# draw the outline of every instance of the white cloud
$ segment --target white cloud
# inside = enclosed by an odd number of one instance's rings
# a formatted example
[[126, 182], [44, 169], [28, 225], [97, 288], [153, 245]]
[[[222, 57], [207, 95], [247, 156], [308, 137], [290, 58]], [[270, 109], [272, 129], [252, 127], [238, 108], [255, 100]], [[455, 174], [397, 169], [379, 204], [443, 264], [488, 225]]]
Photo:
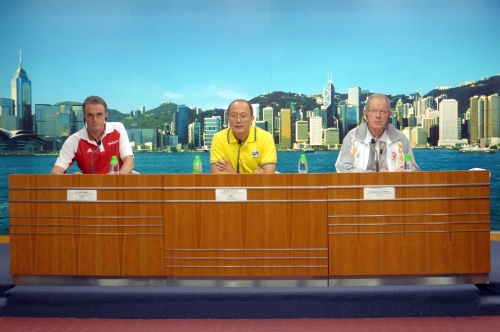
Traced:
[[166, 91], [165, 93], [164, 91], [164, 96], [168, 98], [179, 99], [179, 98], [183, 98], [183, 95], [182, 94]]

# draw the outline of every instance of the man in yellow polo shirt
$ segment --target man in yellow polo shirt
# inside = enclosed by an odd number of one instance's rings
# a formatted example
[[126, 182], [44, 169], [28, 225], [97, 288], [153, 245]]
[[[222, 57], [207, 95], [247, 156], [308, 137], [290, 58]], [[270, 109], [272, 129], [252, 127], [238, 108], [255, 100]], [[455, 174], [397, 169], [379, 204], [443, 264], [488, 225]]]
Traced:
[[227, 118], [229, 123], [229, 128], [223, 130], [214, 135], [210, 150], [211, 173], [275, 173], [277, 158], [276, 150], [273, 138], [271, 134], [259, 128], [252, 126], [252, 122], [254, 118], [252, 106], [248, 101], [239, 99], [234, 101], [229, 105]]

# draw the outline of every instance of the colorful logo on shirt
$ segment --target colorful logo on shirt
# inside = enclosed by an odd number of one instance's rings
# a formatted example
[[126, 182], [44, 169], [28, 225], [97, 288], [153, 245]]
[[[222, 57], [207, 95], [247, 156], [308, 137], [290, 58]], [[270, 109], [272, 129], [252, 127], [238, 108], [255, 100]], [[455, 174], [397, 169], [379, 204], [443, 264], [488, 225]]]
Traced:
[[392, 158], [395, 159], [396, 159], [396, 152], [393, 151], [392, 154]]
[[258, 157], [259, 155], [259, 153], [256, 149], [255, 152], [254, 150], [252, 154], [254, 158]]

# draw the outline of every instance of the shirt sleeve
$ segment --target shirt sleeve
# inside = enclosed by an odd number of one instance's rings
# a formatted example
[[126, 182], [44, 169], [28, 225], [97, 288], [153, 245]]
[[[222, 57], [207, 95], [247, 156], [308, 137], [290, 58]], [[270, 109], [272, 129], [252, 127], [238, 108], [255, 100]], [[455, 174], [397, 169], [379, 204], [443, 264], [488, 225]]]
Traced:
[[133, 155], [132, 147], [128, 138], [128, 135], [123, 124], [122, 123], [118, 123], [118, 127], [117, 129], [120, 135], [119, 148], [120, 154], [120, 158], [123, 160], [126, 156]]
[[263, 132], [268, 135], [262, 135], [264, 139], [263, 146], [263, 148], [261, 152], [261, 165], [272, 164], [276, 164], [277, 162], [277, 155], [275, 146], [274, 141], [271, 135], [266, 132]]
[[213, 164], [222, 159], [222, 156], [224, 156], [229, 160], [228, 156], [225, 156], [223, 145], [221, 131], [213, 136], [213, 138], [210, 149], [210, 164]]
[[79, 140], [75, 135], [71, 135], [65, 142], [61, 148], [59, 156], [54, 164], [66, 170], [73, 164], [78, 146]]

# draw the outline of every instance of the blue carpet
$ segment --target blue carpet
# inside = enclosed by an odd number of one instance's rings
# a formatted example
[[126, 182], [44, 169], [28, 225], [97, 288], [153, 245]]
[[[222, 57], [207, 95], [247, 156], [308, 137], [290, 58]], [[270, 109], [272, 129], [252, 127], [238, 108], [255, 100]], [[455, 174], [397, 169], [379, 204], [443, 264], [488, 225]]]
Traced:
[[473, 285], [441, 285], [439, 286], [388, 286], [366, 287], [310, 287], [248, 288], [162, 287], [106, 287], [84, 286], [17, 286], [8, 291], [8, 304], [3, 310], [3, 316], [30, 317], [121, 318], [216, 318], [220, 319], [269, 318], [343, 318], [459, 316], [474, 316], [479, 314], [479, 290]]

